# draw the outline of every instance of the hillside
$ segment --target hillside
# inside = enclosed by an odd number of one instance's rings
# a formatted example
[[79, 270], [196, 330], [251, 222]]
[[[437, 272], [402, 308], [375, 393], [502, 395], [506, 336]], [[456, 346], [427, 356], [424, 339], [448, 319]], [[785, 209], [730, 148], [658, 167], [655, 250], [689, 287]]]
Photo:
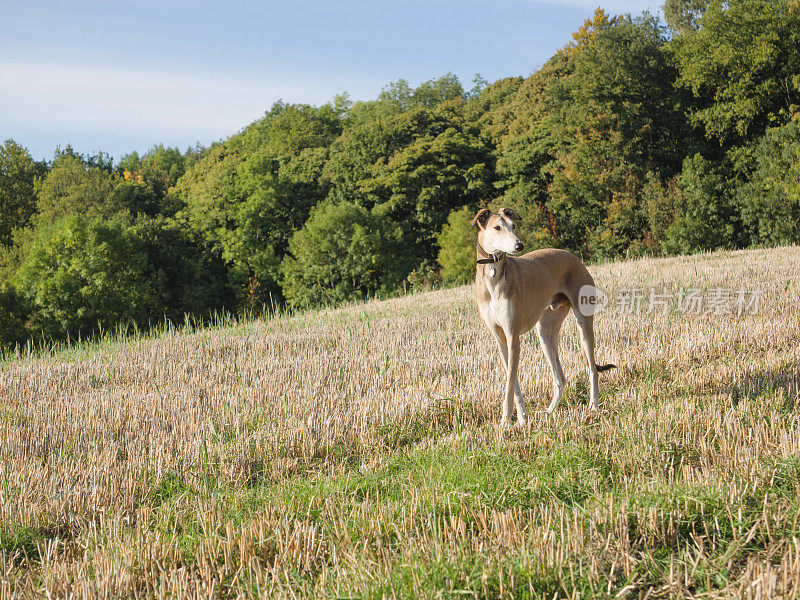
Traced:
[[255, 120], [211, 146], [180, 149], [159, 144], [144, 153], [83, 155], [67, 144], [45, 162], [36, 162], [24, 146], [10, 139], [0, 145], [0, 351], [38, 340], [76, 340], [131, 323], [144, 330], [153, 324], [225, 313], [240, 315], [260, 313], [264, 307], [313, 308], [468, 282], [474, 230], [469, 223], [480, 208], [511, 207], [522, 216], [519, 236], [527, 247], [561, 247], [593, 262], [800, 244], [800, 0], [668, 0], [663, 8], [668, 27], [654, 14], [615, 14], [599, 8], [576, 21], [573, 36], [557, 42], [552, 55], [515, 77], [504, 62], [491, 68], [507, 75], [490, 83], [478, 76], [467, 86], [452, 72], [417, 83], [402, 79], [387, 84], [375, 98], [358, 100], [343, 92], [322, 105], [277, 101]]
[[796, 597], [800, 592], [800, 305], [800, 253], [796, 246], [602, 264], [589, 269], [613, 300], [625, 288], [700, 288], [708, 299], [714, 289], [762, 289], [758, 314], [618, 314], [612, 309], [597, 317], [598, 360], [619, 365], [601, 377], [600, 414], [586, 411], [586, 382], [573, 318], [567, 319], [559, 347], [569, 387], [552, 421], [538, 413], [550, 395], [550, 376], [534, 336], [523, 339], [521, 381], [532, 418], [525, 430], [499, 428], [502, 375], [493, 339], [480, 323], [470, 286], [213, 329], [128, 338], [46, 355], [10, 359], [0, 365], [0, 598], [21, 597], [35, 591], [54, 597], [339, 597], [390, 598], [537, 597]]

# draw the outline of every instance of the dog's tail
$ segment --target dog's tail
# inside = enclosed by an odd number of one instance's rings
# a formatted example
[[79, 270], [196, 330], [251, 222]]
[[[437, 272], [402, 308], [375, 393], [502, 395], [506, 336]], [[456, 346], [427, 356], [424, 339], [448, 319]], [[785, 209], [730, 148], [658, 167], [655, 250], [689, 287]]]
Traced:
[[616, 368], [616, 365], [612, 364], [608, 364], [602, 365], [598, 365], [596, 368], [598, 372], [601, 372]]

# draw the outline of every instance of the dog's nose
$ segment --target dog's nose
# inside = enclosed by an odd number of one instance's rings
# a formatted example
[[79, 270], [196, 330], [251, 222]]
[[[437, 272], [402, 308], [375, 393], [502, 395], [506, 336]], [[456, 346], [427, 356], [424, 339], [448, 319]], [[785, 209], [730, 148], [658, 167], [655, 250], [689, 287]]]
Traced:
[[515, 250], [516, 252], [520, 252], [524, 249], [524, 245], [520, 242], [517, 242], [515, 246]]

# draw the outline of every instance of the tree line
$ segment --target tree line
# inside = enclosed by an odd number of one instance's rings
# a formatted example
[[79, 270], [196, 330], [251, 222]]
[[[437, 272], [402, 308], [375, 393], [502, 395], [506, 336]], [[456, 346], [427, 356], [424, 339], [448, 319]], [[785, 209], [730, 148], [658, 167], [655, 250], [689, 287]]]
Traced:
[[10, 345], [33, 338], [51, 340], [90, 334], [123, 323], [148, 324], [223, 311], [245, 314], [276, 305], [303, 307], [396, 293], [401, 290], [469, 281], [473, 274], [474, 235], [469, 220], [480, 206], [512, 205], [524, 218], [527, 247], [558, 246], [593, 260], [799, 243], [800, 229], [800, 0], [668, 0], [664, 7], [667, 24], [650, 15], [611, 17], [599, 8], [545, 64], [528, 77], [508, 77], [490, 84], [477, 76], [469, 90], [452, 73], [412, 88], [404, 79], [386, 86], [376, 100], [354, 102], [344, 93], [321, 107], [278, 102], [261, 118], [221, 143], [185, 150], [156, 146], [141, 157], [134, 151], [115, 163], [108, 155], [82, 156], [68, 146], [46, 162], [34, 161], [26, 149], [10, 139], [0, 146], [0, 343]]

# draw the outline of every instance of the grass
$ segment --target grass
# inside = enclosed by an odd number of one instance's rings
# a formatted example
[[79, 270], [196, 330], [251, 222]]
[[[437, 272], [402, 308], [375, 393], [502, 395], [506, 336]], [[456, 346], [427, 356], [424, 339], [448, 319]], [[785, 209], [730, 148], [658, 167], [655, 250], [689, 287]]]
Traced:
[[0, 372], [0, 597], [423, 598], [800, 597], [800, 320], [797, 247], [606, 264], [592, 269], [598, 284], [611, 294], [627, 286], [760, 287], [764, 293], [758, 315], [602, 314], [597, 318], [598, 360], [619, 365], [601, 376], [600, 414], [590, 414], [573, 319], [567, 319], [560, 349], [569, 387], [554, 419], [538, 414], [550, 395], [550, 377], [534, 337], [523, 340], [522, 383], [532, 417], [524, 429], [499, 428], [502, 375], [493, 342], [479, 321], [470, 287], [248, 322], [91, 341], [52, 352], [37, 351], [4, 358]]

